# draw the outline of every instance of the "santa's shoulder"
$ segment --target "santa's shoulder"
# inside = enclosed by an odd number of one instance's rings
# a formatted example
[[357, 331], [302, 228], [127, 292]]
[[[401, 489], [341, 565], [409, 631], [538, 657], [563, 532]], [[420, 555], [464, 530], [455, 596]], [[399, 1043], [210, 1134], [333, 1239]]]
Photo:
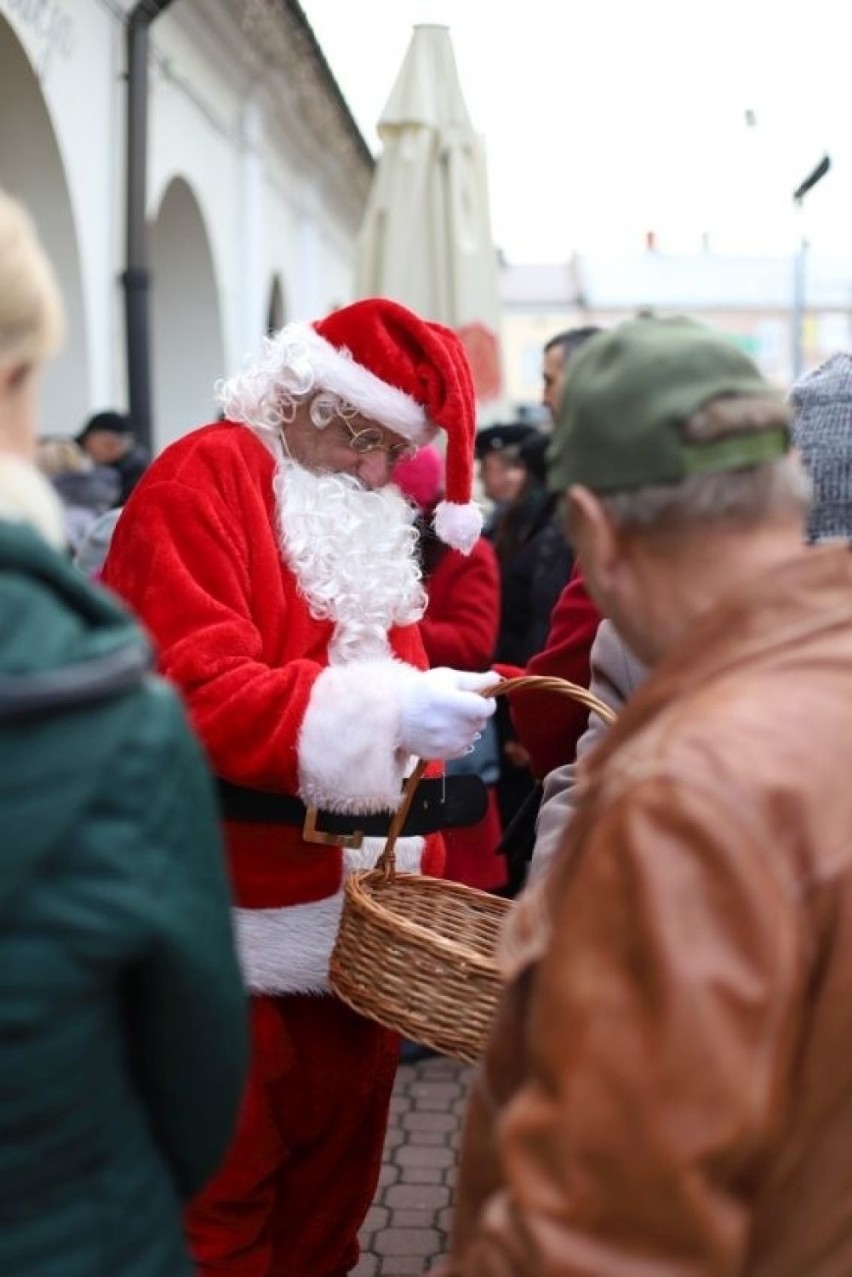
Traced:
[[169, 445], [155, 460], [148, 469], [145, 478], [148, 484], [156, 482], [177, 482], [193, 486], [209, 478], [217, 487], [228, 477], [254, 478], [262, 483], [274, 470], [274, 459], [270, 450], [248, 426], [228, 421], [218, 421], [194, 429]]

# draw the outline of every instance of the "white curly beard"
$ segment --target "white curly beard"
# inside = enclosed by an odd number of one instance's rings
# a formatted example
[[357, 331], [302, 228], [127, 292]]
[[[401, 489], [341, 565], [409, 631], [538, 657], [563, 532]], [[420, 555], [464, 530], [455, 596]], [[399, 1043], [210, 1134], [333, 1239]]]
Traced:
[[275, 481], [279, 534], [284, 559], [295, 575], [312, 617], [336, 624], [328, 660], [334, 665], [389, 655], [388, 632], [392, 626], [416, 623], [422, 616], [427, 602], [417, 559], [413, 509], [392, 485], [375, 491], [364, 490], [354, 477], [342, 474], [313, 474], [289, 459], [279, 460]]

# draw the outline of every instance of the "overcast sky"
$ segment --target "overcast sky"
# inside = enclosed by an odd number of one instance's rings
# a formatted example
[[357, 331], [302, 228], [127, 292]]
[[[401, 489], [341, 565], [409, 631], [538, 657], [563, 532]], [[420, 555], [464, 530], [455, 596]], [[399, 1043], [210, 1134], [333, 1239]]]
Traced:
[[[559, 0], [300, 0], [369, 146], [379, 153], [376, 127], [417, 21], [445, 22], [450, 28], [464, 96], [475, 126], [486, 136], [494, 238], [512, 262], [561, 261], [578, 252], [640, 250], [646, 231], [653, 230], [662, 251], [698, 250], [705, 234], [718, 250], [788, 252], [803, 232], [816, 251], [852, 257], [852, 74], [849, 69], [852, 7], [846, 0]], [[796, 215], [791, 193], [827, 151], [834, 167]]]

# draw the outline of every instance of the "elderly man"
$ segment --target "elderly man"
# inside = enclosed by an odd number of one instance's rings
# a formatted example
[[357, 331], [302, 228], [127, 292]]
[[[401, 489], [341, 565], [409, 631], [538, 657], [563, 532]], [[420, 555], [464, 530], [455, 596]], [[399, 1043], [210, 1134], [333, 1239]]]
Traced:
[[844, 543], [814, 548], [802, 544], [808, 483], [789, 448], [787, 411], [748, 359], [722, 338], [688, 321], [633, 321], [594, 340], [576, 360], [558, 427], [575, 537], [593, 596], [651, 672], [585, 766], [577, 812], [550, 874], [520, 902], [502, 948], [508, 985], [468, 1114], [450, 1272], [456, 1277], [611, 1277], [627, 1273], [831, 1277], [852, 1270], [852, 1055], [852, 804], [847, 745], [852, 736], [852, 560]]
[[[177, 441], [149, 468], [117, 524], [103, 579], [133, 604], [158, 640], [161, 669], [181, 687], [221, 785], [243, 971], [252, 999], [256, 1055], [240, 1127], [225, 1166], [189, 1212], [188, 1227], [199, 1273], [249, 1277], [341, 1277], [357, 1263], [357, 1233], [375, 1190], [399, 1041], [329, 996], [328, 964], [340, 913], [344, 870], [375, 863], [413, 756], [444, 760], [466, 753], [495, 706], [481, 695], [497, 675], [428, 669], [417, 626], [424, 609], [412, 509], [390, 481], [396, 462], [443, 429], [447, 436], [445, 497], [434, 514], [437, 536], [468, 552], [482, 524], [472, 501], [474, 398], [467, 360], [455, 334], [387, 301], [369, 299], [312, 324], [290, 324], [267, 343], [260, 359], [222, 388], [224, 419]], [[461, 823], [450, 779], [423, 782], [397, 851], [403, 869], [441, 873], [444, 852], [437, 828]], [[473, 824], [484, 806], [466, 814]]]

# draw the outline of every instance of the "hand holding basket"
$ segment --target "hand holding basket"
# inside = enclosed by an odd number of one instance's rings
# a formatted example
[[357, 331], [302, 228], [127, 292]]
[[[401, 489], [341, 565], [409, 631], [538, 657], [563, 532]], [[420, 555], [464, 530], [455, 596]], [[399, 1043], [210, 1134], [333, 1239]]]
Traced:
[[[395, 846], [427, 762], [420, 760], [405, 784], [402, 801], [392, 821], [385, 847], [376, 868], [348, 875], [340, 927], [331, 959], [330, 976], [333, 991], [358, 1012], [444, 1054], [472, 1063], [479, 1059], [492, 1020], [501, 982], [495, 954], [498, 935], [513, 902], [448, 880], [395, 872]], [[524, 688], [553, 691], [582, 702], [608, 722], [615, 720], [613, 711], [586, 689], [559, 678], [525, 676], [501, 681], [483, 694], [496, 696]]]

